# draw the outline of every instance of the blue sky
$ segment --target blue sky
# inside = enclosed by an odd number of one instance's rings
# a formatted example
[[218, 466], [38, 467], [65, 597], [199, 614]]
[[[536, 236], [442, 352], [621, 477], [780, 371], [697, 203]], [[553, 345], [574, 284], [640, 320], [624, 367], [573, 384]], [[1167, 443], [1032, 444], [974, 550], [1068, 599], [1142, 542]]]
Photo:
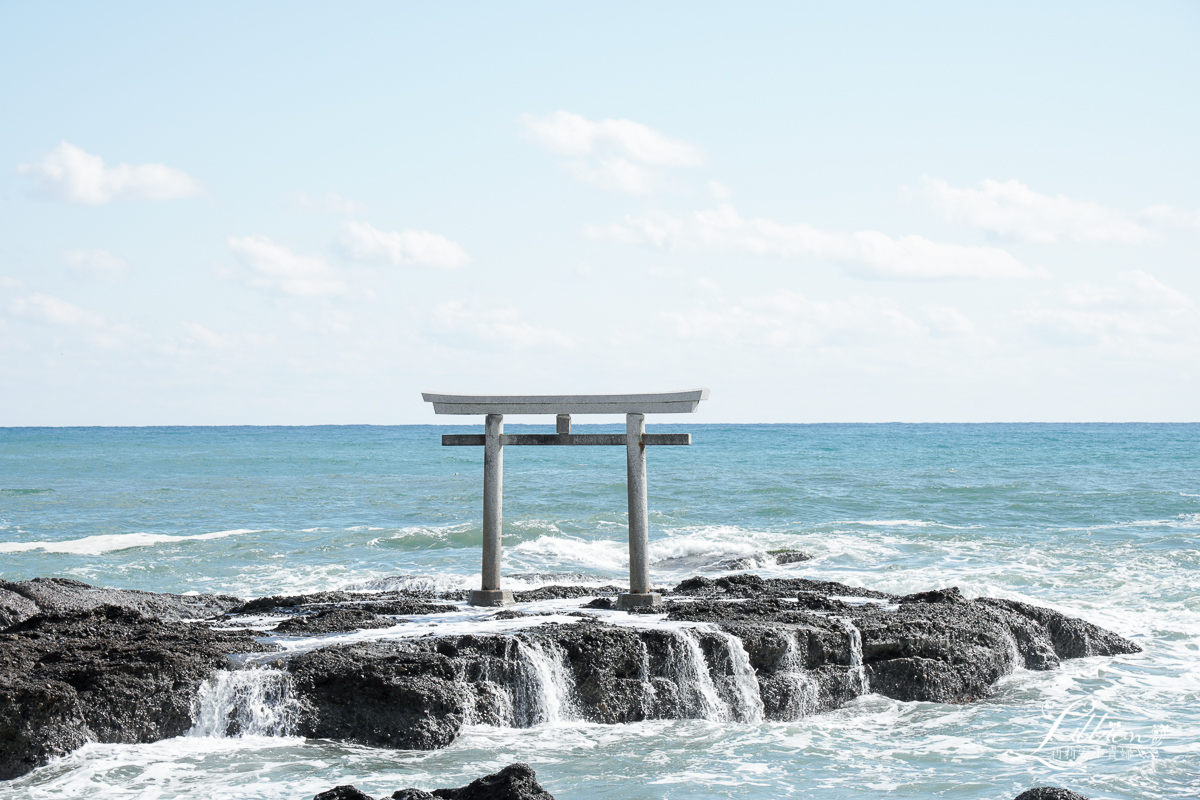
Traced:
[[1193, 3], [977, 4], [340, 4], [0, 4], [0, 425], [413, 423], [435, 421], [421, 390], [477, 392], [639, 391], [709, 386], [713, 391], [696, 422], [1198, 420], [1200, 386], [1200, 7]]

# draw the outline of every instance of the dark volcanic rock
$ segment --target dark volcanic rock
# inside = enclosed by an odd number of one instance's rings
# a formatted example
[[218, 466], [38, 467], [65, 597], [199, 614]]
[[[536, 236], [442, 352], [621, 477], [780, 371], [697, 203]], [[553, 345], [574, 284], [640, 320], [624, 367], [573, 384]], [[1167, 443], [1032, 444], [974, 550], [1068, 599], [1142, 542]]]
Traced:
[[397, 615], [417, 615], [452, 612], [456, 610], [455, 606], [431, 601], [424, 593], [385, 592], [373, 595], [353, 594], [338, 591], [295, 595], [278, 595], [252, 599], [229, 610], [229, 615], [246, 614], [258, 614], [276, 611], [292, 613], [300, 611], [313, 611], [318, 612], [334, 607], [362, 610], [376, 614]]
[[[391, 795], [392, 800], [434, 800], [439, 797], [445, 800], [554, 800], [553, 796], [537, 783], [535, 772], [525, 763], [514, 763], [498, 772], [478, 779], [464, 787], [435, 789], [432, 793], [420, 789], [412, 788], [398, 790]], [[372, 800], [374, 799], [349, 784], [316, 795], [312, 800]]]
[[1027, 790], [1018, 795], [1014, 800], [1087, 800], [1089, 799], [1075, 792], [1060, 788], [1054, 787], [1040, 787]]
[[351, 600], [354, 596], [346, 592], [333, 591], [294, 595], [275, 595], [256, 598], [245, 602], [229, 610], [229, 614], [239, 614], [260, 613], [277, 609], [290, 609], [298, 607], [345, 602]]
[[372, 612], [360, 608], [335, 606], [323, 608], [315, 613], [296, 616], [283, 621], [274, 628], [275, 632], [298, 635], [313, 635], [340, 632], [349, 632], [353, 630], [392, 627], [402, 621], [383, 618]]
[[990, 693], [992, 684], [1016, 666], [1013, 640], [1007, 626], [985, 607], [972, 603], [918, 603], [902, 604], [896, 611], [870, 608], [855, 614], [852, 620], [860, 632], [863, 661], [872, 690], [897, 700], [963, 703], [981, 698]]
[[102, 606], [114, 606], [133, 610], [144, 616], [170, 620], [205, 619], [219, 615], [242, 602], [236, 597], [218, 595], [184, 595], [160, 594], [131, 590], [104, 589], [70, 579], [56, 578], [37, 578], [15, 583], [0, 580], [0, 627], [6, 627], [39, 613], [59, 614], [86, 611]]
[[537, 782], [535, 772], [525, 763], [514, 763], [496, 773], [480, 778], [465, 786], [457, 789], [438, 789], [433, 792], [433, 796], [450, 800], [554, 800], [553, 796], [544, 790]]
[[1096, 656], [1108, 656], [1141, 652], [1141, 648], [1117, 634], [1077, 618], [1070, 617], [1050, 609], [1034, 606], [1016, 601], [981, 597], [977, 602], [1008, 611], [1034, 622], [1044, 630], [1055, 654], [1061, 659], [1069, 659]]
[[11, 584], [0, 584], [0, 631], [22, 620], [32, 616], [38, 612], [38, 605], [27, 597], [4, 587]]
[[314, 796], [313, 800], [376, 800], [358, 789], [352, 785], [340, 785], [324, 792], [322, 792]]
[[444, 603], [431, 602], [427, 599], [419, 597], [400, 596], [394, 598], [362, 601], [355, 606], [378, 614], [395, 615], [419, 615], [449, 613], [457, 611], [458, 607]]
[[674, 588], [673, 593], [685, 595], [717, 595], [732, 598], [794, 598], [799, 592], [817, 593], [825, 595], [868, 598], [895, 601], [895, 595], [829, 581], [824, 581], [802, 578], [777, 578], [765, 579], [753, 574], [743, 574], [716, 578], [696, 577], [685, 580]]
[[769, 555], [773, 556], [777, 564], [780, 565], [805, 561], [813, 559], [811, 555], [798, 550], [788, 549], [781, 549], [767, 551]]
[[514, 601], [519, 602], [528, 602], [553, 599], [567, 599], [597, 595], [614, 595], [624, 591], [619, 587], [610, 585], [598, 587], [574, 586], [546, 586], [531, 590], [514, 592]]
[[0, 640], [0, 778], [13, 778], [45, 763], [52, 756], [65, 754], [87, 740], [111, 743], [150, 742], [181, 734], [191, 726], [190, 708], [201, 683], [219, 668], [228, 666], [227, 654], [265, 649], [243, 632], [216, 632], [203, 625], [164, 621], [143, 616], [132, 608], [102, 605], [88, 609], [36, 615], [9, 627]]
[[957, 587], [949, 587], [951, 588], [933, 590], [905, 595], [898, 598], [898, 604], [925, 603], [938, 603], [963, 604], [968, 602]]
[[325, 648], [306, 653], [286, 663], [294, 678], [294, 689], [303, 702], [297, 732], [312, 738], [333, 738], [398, 749], [434, 749], [446, 746], [458, 735], [463, 723], [463, 703], [450, 659], [440, 653], [412, 652], [390, 643], [368, 643]]

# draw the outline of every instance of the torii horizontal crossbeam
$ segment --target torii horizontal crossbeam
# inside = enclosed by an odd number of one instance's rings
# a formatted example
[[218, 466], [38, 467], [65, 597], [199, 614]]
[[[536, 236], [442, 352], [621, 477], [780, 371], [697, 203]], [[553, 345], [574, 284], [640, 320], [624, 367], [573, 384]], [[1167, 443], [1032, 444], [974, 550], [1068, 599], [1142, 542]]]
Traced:
[[[603, 434], [500, 434], [499, 443], [504, 446], [540, 445], [593, 446], [627, 446], [627, 435], [623, 433], [605, 433]], [[642, 440], [645, 445], [687, 446], [691, 444], [691, 433], [665, 433], [663, 434], [644, 434]], [[442, 434], [442, 446], [484, 446], [486, 442], [486, 434]]]

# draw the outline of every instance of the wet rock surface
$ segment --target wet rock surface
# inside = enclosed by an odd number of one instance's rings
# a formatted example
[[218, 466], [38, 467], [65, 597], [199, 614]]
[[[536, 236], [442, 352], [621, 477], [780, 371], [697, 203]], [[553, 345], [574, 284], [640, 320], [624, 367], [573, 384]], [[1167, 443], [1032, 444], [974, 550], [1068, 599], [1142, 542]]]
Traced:
[[895, 595], [840, 583], [802, 578], [773, 578], [765, 579], [753, 574], [742, 574], [716, 578], [696, 577], [683, 581], [674, 588], [672, 594], [688, 596], [714, 596], [728, 598], [795, 598], [799, 592], [815, 593], [832, 597], [849, 597], [879, 599], [894, 601], [898, 599]]
[[[287, 732], [390, 748], [431, 749], [448, 746], [467, 723], [522, 727], [568, 718], [611, 724], [653, 719], [701, 718], [718, 721], [790, 720], [839, 707], [868, 691], [905, 701], [965, 703], [987, 696], [998, 679], [1016, 668], [1051, 670], [1063, 659], [1139, 652], [1135, 644], [1110, 631], [1052, 610], [1007, 600], [967, 598], [952, 587], [899, 596], [832, 582], [735, 576], [690, 579], [673, 588], [662, 610], [637, 617], [617, 612], [596, 587], [552, 586], [527, 593], [530, 598], [555, 601], [554, 611], [506, 609], [481, 617], [428, 592], [326, 593], [269, 597], [253, 601], [97, 590], [73, 581], [32, 581], [0, 587], [0, 609], [17, 620], [0, 635], [0, 775], [11, 778], [90, 741], [148, 742], [187, 731], [201, 685], [219, 670], [238, 669], [229, 655], [256, 653], [269, 669], [245, 678], [285, 681], [277, 696], [289, 704]], [[264, 614], [286, 616], [268, 635], [293, 639], [285, 652], [260, 642]], [[456, 612], [485, 626], [475, 633], [427, 633], [436, 624], [457, 623]], [[325, 635], [395, 626], [397, 631], [369, 641], [326, 640]], [[223, 711], [216, 718], [233, 720], [251, 711], [264, 695], [251, 693]], [[411, 625], [386, 615], [439, 614], [416, 629], [425, 635], [405, 636]], [[184, 622], [206, 608], [214, 616], [208, 623]], [[261, 630], [250, 632], [230, 627], [252, 622]], [[164, 609], [170, 618], [147, 615], [152, 608]], [[119, 604], [92, 604], [97, 597], [118, 600]]]
[[402, 622], [399, 620], [386, 618], [364, 608], [334, 606], [321, 609], [313, 613], [294, 616], [276, 625], [274, 631], [278, 633], [301, 635], [314, 635], [367, 629], [391, 627]]
[[291, 614], [321, 612], [333, 607], [355, 609], [384, 615], [420, 615], [452, 612], [456, 610], [455, 606], [433, 601], [426, 592], [415, 595], [392, 591], [368, 595], [343, 592], [324, 592], [295, 595], [280, 595], [257, 598], [244, 603], [240, 602], [228, 611], [231, 616], [248, 614], [277, 613]]
[[[553, 796], [537, 783], [535, 772], [525, 763], [514, 763], [496, 773], [477, 779], [464, 787], [436, 789], [431, 792], [415, 788], [399, 789], [391, 795], [392, 800], [434, 800], [439, 797], [445, 800], [554, 800]], [[376, 800], [351, 785], [343, 785], [317, 795], [312, 800]]]

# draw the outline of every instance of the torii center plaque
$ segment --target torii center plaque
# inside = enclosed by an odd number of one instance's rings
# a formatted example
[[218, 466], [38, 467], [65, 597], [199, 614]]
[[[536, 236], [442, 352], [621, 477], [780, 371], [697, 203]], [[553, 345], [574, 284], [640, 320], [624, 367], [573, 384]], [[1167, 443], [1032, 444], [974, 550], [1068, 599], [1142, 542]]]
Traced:
[[[485, 415], [485, 434], [443, 434], [442, 446], [484, 446], [482, 588], [470, 591], [470, 604], [480, 606], [506, 605], [513, 602], [512, 592], [500, 588], [500, 560], [502, 519], [503, 447], [522, 445], [625, 445], [627, 454], [627, 477], [630, 572], [630, 591], [618, 597], [618, 608], [662, 605], [661, 595], [650, 592], [648, 546], [648, 518], [645, 447], [653, 445], [691, 445], [691, 434], [646, 434], [645, 415], [656, 413], [692, 413], [710, 391], [706, 388], [687, 391], [650, 394], [583, 395], [455, 395], [423, 393], [423, 400], [433, 403], [435, 414]], [[625, 414], [627, 431], [623, 434], [571, 434], [571, 414]], [[505, 415], [556, 414], [556, 434], [503, 434], [503, 420]]]

